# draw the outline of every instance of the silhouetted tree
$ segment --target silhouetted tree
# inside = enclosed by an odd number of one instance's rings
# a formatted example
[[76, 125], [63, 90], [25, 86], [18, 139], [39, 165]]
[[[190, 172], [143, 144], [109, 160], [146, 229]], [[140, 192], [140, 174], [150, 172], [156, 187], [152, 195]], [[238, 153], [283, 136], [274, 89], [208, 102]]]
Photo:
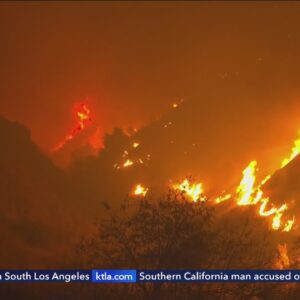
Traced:
[[[79, 251], [83, 266], [88, 268], [121, 269], [239, 269], [272, 268], [276, 248], [270, 240], [270, 233], [261, 218], [254, 218], [250, 210], [239, 218], [232, 211], [225, 217], [218, 217], [218, 223], [214, 218], [215, 212], [211, 205], [201, 202], [192, 202], [185, 198], [184, 194], [170, 191], [166, 196], [156, 200], [148, 198], [142, 199], [127, 198], [121, 208], [117, 211], [112, 211], [107, 207], [107, 219], [96, 224], [97, 229], [94, 235], [84, 238], [80, 244]], [[264, 284], [222, 283], [209, 284], [193, 283], [188, 284], [168, 283], [143, 283], [132, 285], [99, 285], [94, 287], [94, 294], [105, 295], [106, 299], [180, 299], [199, 299], [199, 295], [205, 299], [245, 299], [255, 297], [259, 299], [264, 299], [266, 294], [270, 293], [270, 287]]]

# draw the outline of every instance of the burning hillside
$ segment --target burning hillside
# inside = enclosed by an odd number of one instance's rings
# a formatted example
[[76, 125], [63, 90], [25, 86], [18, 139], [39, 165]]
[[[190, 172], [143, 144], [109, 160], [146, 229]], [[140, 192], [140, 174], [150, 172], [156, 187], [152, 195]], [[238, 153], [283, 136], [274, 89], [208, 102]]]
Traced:
[[[15, 234], [15, 229], [9, 227], [23, 214], [18, 210], [24, 206], [34, 215], [21, 222], [30, 228], [32, 223], [43, 228], [38, 237], [57, 234], [57, 224], [51, 224], [52, 214], [64, 216], [59, 238], [53, 238], [52, 242], [54, 246], [64, 239], [65, 245], [60, 250], [63, 257], [80, 238], [80, 234], [87, 236], [94, 230], [90, 220], [100, 217], [104, 236], [99, 249], [104, 246], [104, 253], [111, 247], [117, 249], [124, 241], [118, 240], [117, 236], [125, 237], [125, 245], [121, 247], [131, 247], [126, 251], [133, 251], [137, 257], [141, 268], [145, 266], [143, 250], [150, 257], [161, 253], [155, 247], [164, 247], [164, 242], [160, 245], [156, 245], [155, 230], [162, 231], [167, 236], [174, 234], [169, 232], [171, 226], [175, 227], [180, 243], [175, 250], [167, 248], [168, 253], [162, 257], [163, 265], [169, 268], [177, 266], [181, 268], [192, 266], [190, 261], [180, 255], [182, 248], [187, 246], [194, 249], [189, 255], [199, 262], [199, 266], [207, 268], [249, 267], [262, 265], [268, 268], [285, 269], [298, 264], [298, 256], [294, 254], [291, 241], [298, 233], [298, 212], [297, 207], [299, 172], [298, 140], [274, 172], [265, 172], [259, 169], [259, 161], [251, 160], [234, 180], [232, 175], [219, 183], [209, 182], [204, 172], [197, 174], [197, 168], [185, 168], [185, 160], [191, 153], [182, 150], [197, 148], [196, 144], [189, 145], [190, 140], [185, 140], [185, 134], [175, 135], [180, 126], [178, 115], [185, 104], [181, 101], [159, 120], [129, 134], [118, 128], [104, 137], [104, 147], [92, 156], [84, 155], [76, 159], [63, 170], [56, 167], [31, 143], [29, 134], [26, 139], [30, 149], [25, 151], [25, 163], [31, 155], [39, 157], [32, 160], [33, 164], [39, 166], [41, 160], [47, 166], [45, 170], [46, 177], [35, 181], [43, 193], [36, 194], [37, 188], [26, 184], [25, 203], [14, 205], [12, 211], [4, 209], [5, 221], [9, 223], [5, 232]], [[90, 109], [83, 103], [76, 111], [77, 124], [71, 132], [62, 142], [54, 155], [68, 148], [75, 147], [78, 138], [88, 143], [95, 131], [86, 129], [91, 124]], [[27, 255], [34, 253], [34, 264], [38, 264], [47, 251], [46, 244], [39, 242], [38, 246], [33, 246], [28, 249], [28, 242], [18, 242], [17, 247]], [[12, 169], [16, 155], [8, 149], [14, 146], [7, 142], [2, 154], [3, 159], [12, 164], [5, 169]], [[113, 249], [117, 258], [123, 261], [125, 268], [131, 258]], [[44, 186], [49, 171], [54, 178], [55, 185]], [[11, 184], [12, 176], [7, 176], [6, 171], [0, 170], [0, 176], [6, 177], [7, 185]], [[223, 244], [231, 248], [229, 258], [223, 256], [230, 250], [219, 251]], [[147, 245], [145, 249], [135, 244], [137, 236]], [[4, 198], [16, 197], [12, 190], [6, 189]], [[76, 234], [70, 239], [70, 228], [79, 227]], [[263, 255], [258, 259], [251, 258], [264, 247]], [[204, 245], [210, 254], [197, 253]], [[36, 177], [35, 171], [33, 175], [24, 169], [27, 178]], [[111, 245], [105, 245], [107, 235], [113, 241]], [[120, 207], [121, 213], [120, 218], [113, 215]], [[177, 227], [176, 220], [181, 220], [184, 228]], [[124, 224], [134, 232], [123, 232]], [[36, 203], [38, 196], [42, 195], [44, 202]], [[8, 243], [15, 248], [16, 238]], [[104, 225], [112, 215], [112, 224]], [[84, 245], [83, 249], [90, 250], [91, 244]], [[21, 237], [26, 238], [28, 233], [18, 233]], [[49, 264], [56, 260], [50, 254]], [[199, 233], [207, 236], [205, 243]], [[184, 220], [180, 219], [183, 212], [186, 214]], [[105, 262], [108, 258], [103, 258], [101, 254], [97, 254]], [[214, 259], [209, 255], [213, 253], [218, 258]], [[40, 217], [35, 213], [37, 208], [40, 213]], [[22, 189], [22, 184], [17, 184], [18, 188]], [[192, 175], [182, 177], [183, 173]], [[183, 151], [182, 155], [178, 156], [179, 151]], [[89, 261], [94, 254], [89, 254]], [[2, 131], [10, 130], [9, 126]], [[7, 134], [8, 142], [11, 135]], [[240, 251], [248, 254], [243, 256]], [[125, 212], [129, 206], [130, 212]], [[175, 263], [175, 257], [180, 259]], [[244, 241], [244, 234], [248, 240]], [[164, 259], [169, 255], [171, 259]]]
[[[203, 182], [196, 182], [190, 178], [186, 178], [179, 182], [171, 184], [172, 189], [180, 191], [193, 201], [198, 201], [218, 204], [228, 200], [232, 201], [238, 206], [252, 206], [256, 207], [257, 214], [267, 220], [270, 219], [270, 227], [275, 231], [279, 230], [283, 232], [288, 232], [297, 227], [296, 220], [295, 200], [289, 198], [272, 201], [273, 197], [272, 192], [267, 188], [272, 186], [273, 179], [273, 175], [268, 175], [264, 177], [259, 181], [257, 172], [258, 170], [258, 165], [257, 161], [253, 160], [249, 164], [242, 172], [242, 178], [236, 188], [230, 188], [220, 195], [210, 195], [210, 190], [207, 197], [204, 192], [205, 188]], [[148, 173], [150, 168], [151, 173], [151, 156], [142, 144], [136, 142], [132, 142], [132, 150], [128, 148], [122, 154], [123, 162], [114, 164], [115, 168], [122, 172], [120, 169], [129, 168], [135, 168], [138, 164], [142, 168], [141, 172]], [[298, 156], [299, 150], [299, 140], [296, 140], [288, 157], [283, 159], [280, 168], [288, 168], [292, 161]], [[146, 191], [151, 190], [151, 185], [144, 187], [138, 184], [134, 193], [135, 195], [146, 196]], [[143, 135], [138, 132], [136, 136], [130, 137], [130, 141], [136, 138], [143, 139]], [[173, 122], [169, 121], [161, 125], [165, 128], [172, 126]], [[149, 167], [143, 166], [145, 159], [145, 153], [147, 153], [148, 163]], [[135, 152], [137, 147], [142, 148], [144, 152]], [[179, 104], [173, 104], [172, 107], [177, 109]], [[175, 179], [170, 174], [168, 180]], [[145, 179], [145, 173], [141, 176]], [[193, 176], [198, 177], [195, 173]], [[162, 186], [166, 183], [161, 183]], [[165, 138], [169, 138], [167, 135]]]
[[[144, 197], [155, 190], [164, 190], [166, 186], [182, 193], [195, 202], [207, 202], [213, 205], [229, 201], [237, 206], [253, 206], [259, 216], [268, 220], [271, 228], [276, 231], [288, 232], [297, 227], [295, 205], [295, 199], [288, 198], [278, 199], [272, 191], [273, 174], [262, 177], [258, 172], [258, 163], [253, 159], [242, 172], [242, 177], [239, 182], [235, 180], [231, 183], [227, 180], [227, 186], [211, 183], [210, 187], [206, 189], [205, 180], [205, 175], [195, 173], [190, 177], [179, 180], [168, 172], [164, 165], [170, 160], [166, 157], [169, 153], [162, 151], [158, 152], [154, 145], [158, 144], [157, 139], [163, 144], [169, 143], [169, 149], [175, 149], [179, 142], [170, 128], [179, 127], [178, 117], [185, 108], [183, 99], [171, 105], [172, 109], [158, 121], [128, 135], [124, 135], [124, 140], [117, 153], [107, 145], [105, 149], [99, 153], [99, 158], [104, 155], [106, 168], [102, 170], [104, 175], [113, 174], [112, 181], [117, 182], [123, 181], [121, 190], [115, 193], [121, 196], [122, 191], [136, 197]], [[64, 147], [66, 143], [72, 140], [91, 123], [91, 111], [84, 103], [74, 106], [74, 112], [77, 123], [73, 130], [55, 148], [55, 152]], [[299, 154], [299, 140], [297, 139], [289, 154], [282, 161], [279, 170], [286, 171]], [[89, 189], [90, 183], [98, 181], [94, 175], [90, 182], [86, 181], [87, 185], [83, 190]], [[109, 190], [103, 194], [105, 199], [114, 198]], [[178, 166], [182, 165], [181, 161], [185, 162], [185, 156], [177, 161]], [[204, 182], [198, 182], [193, 179], [203, 177]], [[187, 156], [188, 151], [184, 150], [182, 155]], [[198, 146], [192, 142], [192, 148]], [[93, 174], [90, 168], [87, 173]], [[216, 191], [224, 189], [220, 194]], [[97, 157], [91, 158], [97, 162]], [[95, 170], [98, 175], [100, 170]], [[275, 179], [278, 172], [275, 171]], [[187, 148], [186, 143], [182, 143]], [[111, 159], [107, 160], [110, 155]], [[153, 177], [154, 173], [158, 174]]]
[[83, 130], [92, 122], [91, 113], [90, 109], [89, 109], [85, 103], [81, 103], [74, 106], [73, 111], [74, 116], [75, 120], [75, 124], [74, 128], [70, 131], [70, 133], [65, 136], [62, 141], [55, 146], [53, 150], [53, 152], [59, 151], [63, 146], [64, 148], [65, 144], [72, 140]]
[[[1, 69], [0, 112], [0, 236], [0, 277], [6, 269], [40, 269], [89, 270], [94, 268], [121, 270], [199, 270], [227, 272], [242, 269], [258, 272], [297, 272], [300, 283], [300, 62], [300, 3], [292, 1], [247, 1], [243, 3], [232, 1], [106, 1], [34, 2], [4, 1], [0, 6]], [[263, 283], [256, 281], [244, 283], [226, 282], [180, 284], [168, 282], [127, 285], [50, 285], [50, 281], [40, 286], [5, 284], [0, 287], [0, 299], [82, 299], [128, 300], [221, 299], [227, 300], [300, 299], [300, 285]]]

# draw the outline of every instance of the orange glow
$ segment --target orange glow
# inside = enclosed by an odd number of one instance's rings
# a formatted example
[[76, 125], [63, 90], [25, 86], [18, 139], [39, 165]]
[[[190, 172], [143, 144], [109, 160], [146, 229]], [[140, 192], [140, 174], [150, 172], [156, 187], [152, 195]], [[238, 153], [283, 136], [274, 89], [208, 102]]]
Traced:
[[290, 261], [289, 259], [287, 245], [285, 244], [278, 244], [277, 248], [278, 250], [278, 259], [276, 263], [276, 267], [279, 269], [284, 269], [289, 267], [290, 265]]
[[55, 152], [61, 149], [67, 142], [71, 140], [85, 128], [92, 122], [90, 109], [87, 106], [87, 105], [83, 103], [76, 106], [75, 107], [74, 112], [76, 120], [76, 125], [72, 131], [55, 147], [54, 147], [53, 151]]
[[203, 202], [207, 199], [203, 196], [201, 196], [203, 193], [203, 187], [202, 183], [189, 183], [191, 182], [187, 179], [184, 179], [182, 182], [174, 185], [173, 186], [174, 189], [177, 190], [184, 192], [187, 195], [195, 202], [196, 202], [199, 200]]
[[[226, 194], [225, 193], [215, 198], [214, 202], [217, 204], [221, 203], [230, 199], [235, 199], [237, 205], [240, 206], [255, 205], [259, 215], [262, 217], [270, 217], [271, 221], [271, 228], [274, 230], [282, 229], [282, 232], [289, 232], [293, 227], [295, 223], [295, 217], [289, 220], [282, 221], [284, 213], [288, 209], [288, 205], [285, 203], [278, 207], [274, 206], [268, 197], [264, 196], [262, 188], [270, 179], [270, 175], [266, 176], [260, 183], [257, 183], [256, 172], [257, 174], [257, 161], [253, 160], [248, 165], [242, 172], [242, 178], [236, 190], [236, 195], [230, 193]], [[182, 192], [194, 202], [203, 202], [207, 200], [203, 193], [203, 184], [199, 182], [192, 182], [187, 178], [182, 180], [183, 181], [172, 185], [172, 189]], [[133, 165], [134, 164], [142, 164], [145, 162], [140, 158], [134, 160], [128, 159], [129, 152], [125, 149], [123, 157], [125, 161], [122, 165], [115, 164], [115, 168], [125, 168]], [[136, 195], [145, 196], [148, 190], [140, 184], [137, 184], [132, 194]], [[131, 147], [136, 148], [140, 145], [137, 142], [133, 142]], [[295, 156], [297, 152], [295, 148], [291, 157]], [[148, 153], [147, 157], [148, 161], [150, 157]], [[299, 150], [300, 148], [300, 138], [299, 140]], [[171, 125], [170, 121], [167, 125]], [[298, 145], [296, 140], [295, 145]]]
[[140, 196], [145, 197], [148, 191], [148, 188], [146, 188], [140, 184], [137, 184], [134, 189], [133, 191], [133, 195], [138, 196]]
[[[290, 156], [286, 158], [282, 161], [281, 168], [285, 167], [288, 164], [300, 153], [300, 138], [298, 138], [298, 139], [294, 141], [294, 147], [292, 149]], [[299, 133], [300, 135], [300, 132]]]

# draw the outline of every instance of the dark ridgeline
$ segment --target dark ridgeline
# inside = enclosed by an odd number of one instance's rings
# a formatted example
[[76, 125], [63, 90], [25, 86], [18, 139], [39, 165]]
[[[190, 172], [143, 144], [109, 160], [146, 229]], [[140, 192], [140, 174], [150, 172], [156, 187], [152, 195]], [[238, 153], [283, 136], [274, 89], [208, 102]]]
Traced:
[[[271, 268], [279, 257], [276, 248], [278, 240], [268, 230], [266, 222], [261, 218], [257, 218], [252, 210], [229, 209], [231, 204], [225, 203], [212, 209], [208, 204], [188, 202], [182, 195], [170, 191], [166, 194], [161, 193], [158, 197], [153, 193], [144, 199], [133, 199], [125, 196], [132, 184], [143, 174], [145, 169], [137, 167], [119, 172], [113, 168], [113, 164], [121, 157], [124, 150], [130, 147], [133, 141], [120, 130], [116, 129], [112, 134], [105, 137], [105, 148], [97, 156], [78, 160], [66, 170], [58, 169], [36, 146], [31, 140], [29, 131], [21, 125], [0, 117], [1, 146], [0, 150], [1, 236], [1, 268], [171, 268]], [[290, 299], [297, 296], [298, 290], [294, 287], [245, 284], [204, 284], [111, 285], [68, 285], [68, 289], [64, 284], [20, 285], [5, 285], [0, 286], [0, 295], [5, 296], [39, 299], [42, 294], [44, 299], [60, 298], [69, 299], [80, 299], [83, 292], [88, 300], [97, 297], [108, 299], [198, 299], [202, 297], [206, 299], [230, 298], [235, 299], [256, 297], [260, 299], [279, 299], [277, 295], [284, 295]], [[282, 190], [289, 177], [295, 182], [298, 159], [279, 172], [285, 172], [284, 180], [276, 179], [279, 175], [274, 176], [276, 182], [283, 182]], [[151, 179], [146, 177], [147, 183], [151, 186]], [[154, 163], [157, 172], [159, 165]]]

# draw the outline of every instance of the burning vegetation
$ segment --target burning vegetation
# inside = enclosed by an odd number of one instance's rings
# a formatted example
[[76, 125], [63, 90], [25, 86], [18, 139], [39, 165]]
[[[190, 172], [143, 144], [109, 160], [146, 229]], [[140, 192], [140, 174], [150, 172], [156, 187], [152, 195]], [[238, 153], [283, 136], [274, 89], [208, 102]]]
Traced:
[[74, 116], [76, 124], [69, 134], [66, 135], [63, 140], [56, 145], [53, 150], [53, 152], [56, 152], [63, 148], [65, 144], [72, 140], [82, 131], [89, 125], [91, 124], [92, 120], [91, 116], [91, 112], [87, 105], [85, 103], [81, 103], [79, 104], [74, 106]]
[[148, 191], [148, 188], [146, 188], [142, 185], [141, 184], [137, 184], [134, 188], [133, 193], [131, 193], [135, 196], [138, 196], [145, 197]]
[[[257, 170], [257, 161], [253, 160], [249, 164], [242, 172], [242, 178], [234, 193], [217, 196], [214, 201], [215, 205], [231, 199], [234, 200], [237, 206], [256, 206], [258, 215], [262, 217], [269, 217], [271, 220], [271, 228], [274, 230], [281, 230], [283, 232], [287, 232], [291, 231], [295, 224], [295, 216], [289, 217], [291, 218], [283, 217], [289, 208], [287, 203], [284, 203], [277, 207], [271, 202], [269, 197], [264, 195], [263, 188], [266, 183], [270, 180], [272, 176], [268, 174], [258, 185], [256, 176]], [[188, 177], [179, 182], [171, 185], [171, 188], [184, 194], [189, 199], [195, 202], [202, 202], [209, 201], [211, 200], [204, 195], [203, 183], [199, 182], [193, 182]], [[298, 145], [300, 140], [296, 140], [290, 156], [291, 157], [283, 159], [281, 167], [285, 166], [298, 155]], [[124, 168], [134, 165], [134, 163], [143, 163], [140, 157], [135, 162], [127, 158], [124, 163], [120, 166], [118, 164], [114, 165], [117, 169]], [[137, 184], [133, 193], [135, 195], [145, 196], [149, 188], [145, 188], [139, 184]], [[125, 158], [129, 155], [129, 151], [125, 150], [123, 156]], [[137, 148], [140, 143], [133, 142], [133, 148]]]
[[174, 189], [179, 191], [185, 194], [195, 202], [200, 201], [204, 202], [206, 199], [203, 195], [203, 190], [202, 183], [192, 183], [188, 180], [190, 179], [185, 179], [180, 183], [174, 184], [173, 187]]
[[[151, 169], [157, 158], [139, 131], [131, 136], [126, 135], [120, 130], [115, 130], [112, 134], [105, 137], [105, 147], [100, 151], [98, 156], [78, 161], [66, 171], [67, 180], [60, 186], [66, 186], [68, 191], [60, 199], [67, 199], [75, 206], [80, 206], [78, 217], [81, 222], [85, 215], [87, 222], [101, 214], [97, 233], [92, 236], [84, 232], [83, 242], [78, 247], [84, 268], [97, 264], [107, 268], [115, 266], [122, 268], [248, 268], [289, 268], [295, 265], [299, 256], [294, 254], [292, 246], [287, 240], [297, 230], [296, 217], [292, 203], [288, 201], [275, 202], [268, 193], [267, 187], [274, 175], [260, 176], [257, 161], [252, 160], [241, 173], [241, 177], [225, 190], [212, 193], [206, 185], [206, 178], [183, 177], [179, 180], [174, 179], [166, 172], [166, 181], [162, 181], [157, 168]], [[207, 295], [208, 290], [215, 297], [220, 293], [240, 295], [243, 299], [251, 292], [240, 289], [234, 285], [228, 285], [225, 289], [216, 284], [209, 288], [195, 287], [195, 294]], [[146, 290], [138, 290], [134, 292], [137, 299], [146, 297], [158, 298], [168, 294], [170, 288], [163, 286], [157, 291], [153, 284]], [[88, 126], [90, 115], [84, 107], [84, 114], [79, 113], [79, 132]], [[127, 194], [125, 203], [117, 203], [120, 210], [115, 210], [113, 199], [121, 199]], [[256, 295], [256, 291], [265, 288], [254, 285], [250, 295]], [[101, 296], [106, 295], [109, 300], [109, 292], [101, 290]], [[189, 291], [179, 290], [178, 294], [182, 296]], [[73, 207], [71, 219], [76, 219]], [[165, 120], [158, 125], [168, 124]], [[290, 168], [291, 160], [285, 168]], [[104, 206], [104, 212], [99, 208]]]

